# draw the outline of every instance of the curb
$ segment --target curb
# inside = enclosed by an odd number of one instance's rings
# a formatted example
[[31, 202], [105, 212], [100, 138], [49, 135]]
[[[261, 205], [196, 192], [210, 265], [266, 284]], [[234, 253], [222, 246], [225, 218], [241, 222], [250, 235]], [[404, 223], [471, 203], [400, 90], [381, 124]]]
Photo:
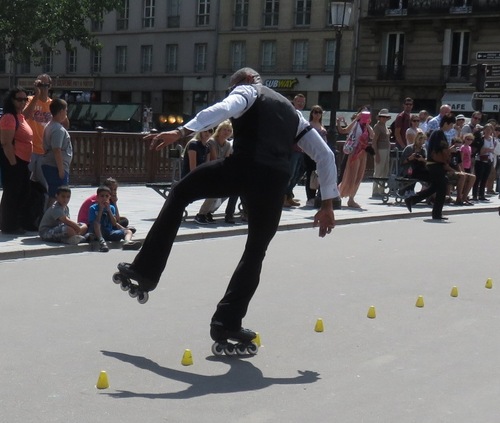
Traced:
[[[35, 249], [21, 249], [5, 252], [0, 252], [0, 261], [42, 257], [65, 254], [88, 252], [92, 252], [92, 246], [88, 244], [71, 245], [51, 244], [47, 244]], [[336, 226], [341, 226], [358, 223], [365, 223], [431, 216], [431, 211], [427, 209], [425, 210], [414, 210], [412, 213], [406, 212], [391, 214], [351, 217], [336, 220]], [[212, 232], [207, 232], [180, 234], [177, 235], [175, 242], [180, 242], [219, 238], [224, 237], [245, 235], [247, 232], [247, 226], [245, 225], [237, 228], [216, 230]], [[461, 208], [454, 210], [453, 208], [445, 210], [447, 215], [471, 214], [489, 212], [496, 212], [499, 210], [497, 205], [491, 205], [489, 206], [477, 207], [465, 209]], [[285, 222], [278, 227], [278, 232], [293, 230], [313, 228], [313, 222], [311, 217], [311, 221]], [[108, 243], [111, 249], [117, 249], [121, 248], [121, 243]], [[135, 239], [143, 243], [145, 237]]]

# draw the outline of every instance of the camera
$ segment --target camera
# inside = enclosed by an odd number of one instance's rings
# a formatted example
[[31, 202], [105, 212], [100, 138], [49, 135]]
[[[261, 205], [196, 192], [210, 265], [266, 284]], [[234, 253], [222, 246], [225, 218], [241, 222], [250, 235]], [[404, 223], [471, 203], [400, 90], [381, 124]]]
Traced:
[[421, 154], [417, 153], [415, 153], [415, 158], [420, 158], [423, 156]]

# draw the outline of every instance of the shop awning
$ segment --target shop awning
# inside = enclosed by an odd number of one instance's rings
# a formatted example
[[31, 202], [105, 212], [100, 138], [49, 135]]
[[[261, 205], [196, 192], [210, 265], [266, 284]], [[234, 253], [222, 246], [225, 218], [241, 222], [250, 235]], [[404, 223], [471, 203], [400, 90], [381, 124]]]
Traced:
[[68, 106], [68, 116], [72, 130], [94, 130], [96, 126], [103, 126], [106, 130], [123, 131], [141, 131], [141, 105], [137, 104], [123, 104], [101, 103], [70, 103]]

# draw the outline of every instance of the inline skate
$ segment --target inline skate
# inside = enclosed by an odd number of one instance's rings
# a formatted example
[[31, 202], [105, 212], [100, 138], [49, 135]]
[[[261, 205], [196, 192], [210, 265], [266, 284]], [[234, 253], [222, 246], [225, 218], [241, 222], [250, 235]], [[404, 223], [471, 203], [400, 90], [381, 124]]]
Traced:
[[221, 356], [224, 354], [228, 356], [239, 355], [256, 355], [258, 351], [258, 345], [253, 341], [256, 337], [256, 333], [248, 329], [241, 328], [233, 331], [225, 329], [222, 325], [211, 325], [210, 336], [215, 341], [212, 347], [213, 354], [217, 356]]

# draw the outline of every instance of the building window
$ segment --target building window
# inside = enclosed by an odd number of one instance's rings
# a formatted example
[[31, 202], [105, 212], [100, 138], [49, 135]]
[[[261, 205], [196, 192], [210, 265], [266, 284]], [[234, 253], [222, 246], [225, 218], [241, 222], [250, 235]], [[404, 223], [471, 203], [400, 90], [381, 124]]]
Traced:
[[295, 24], [297, 26], [306, 26], [310, 25], [311, 11], [311, 0], [296, 0]]
[[231, 70], [235, 71], [242, 68], [246, 66], [246, 41], [236, 41], [231, 43]]
[[0, 73], [5, 73], [6, 71], [6, 55], [4, 49], [0, 50]]
[[117, 46], [116, 49], [116, 54], [115, 63], [116, 73], [125, 73], [127, 70], [127, 46]]
[[116, 28], [118, 30], [126, 30], [128, 29], [129, 17], [129, 0], [122, 0], [122, 3], [121, 8], [117, 9], [117, 13]]
[[153, 50], [153, 49], [152, 45], [145, 45], [141, 46], [141, 73], [147, 73], [152, 72]]
[[94, 73], [99, 73], [101, 72], [102, 60], [102, 54], [101, 50], [97, 50], [93, 49], [92, 51], [91, 49], [91, 72]]
[[468, 80], [469, 76], [469, 58], [470, 36], [470, 31], [456, 31], [452, 33], [451, 42], [451, 49], [450, 62], [449, 77]]
[[278, 26], [279, 20], [279, 0], [265, 0], [264, 11], [264, 27], [274, 27]]
[[101, 15], [102, 16], [98, 19], [92, 19], [91, 22], [91, 32], [101, 32], [103, 28], [103, 16]]
[[205, 26], [209, 25], [210, 5], [210, 0], [198, 0], [197, 17], [196, 22], [198, 27], [199, 26]]
[[30, 74], [31, 72], [31, 57], [29, 56], [21, 61], [18, 68], [20, 74]]
[[193, 114], [197, 114], [200, 111], [208, 107], [208, 92], [204, 91], [195, 91], [193, 94]]
[[262, 50], [261, 67], [263, 71], [271, 71], [275, 69], [276, 63], [276, 41], [262, 41]]
[[75, 49], [67, 50], [66, 53], [66, 72], [69, 73], [76, 73], [77, 69], [77, 52], [76, 47]]
[[308, 40], [298, 40], [293, 42], [293, 71], [302, 71], [307, 70], [308, 62]]
[[180, 26], [180, 0], [168, 0], [167, 3], [167, 27], [170, 28], [179, 28]]
[[207, 68], [207, 44], [203, 43], [204, 44], [195, 44], [195, 72], [205, 72]]
[[156, 0], [144, 0], [143, 15], [143, 28], [154, 28], [155, 1]]
[[333, 71], [334, 69], [335, 63], [335, 59], [336, 41], [334, 40], [326, 40], [325, 43], [325, 71]]
[[42, 53], [42, 69], [44, 73], [48, 73], [53, 72], [53, 52], [50, 50], [45, 49]]
[[248, 10], [249, 4], [248, 0], [235, 0], [234, 24], [234, 28], [246, 28], [248, 25]]
[[379, 79], [399, 80], [404, 78], [404, 45], [405, 38], [404, 33], [388, 33], [385, 38], [383, 54], [382, 60], [382, 64], [379, 70]]
[[166, 47], [166, 72], [176, 72], [177, 70], [177, 65], [178, 45], [176, 44], [167, 44]]

